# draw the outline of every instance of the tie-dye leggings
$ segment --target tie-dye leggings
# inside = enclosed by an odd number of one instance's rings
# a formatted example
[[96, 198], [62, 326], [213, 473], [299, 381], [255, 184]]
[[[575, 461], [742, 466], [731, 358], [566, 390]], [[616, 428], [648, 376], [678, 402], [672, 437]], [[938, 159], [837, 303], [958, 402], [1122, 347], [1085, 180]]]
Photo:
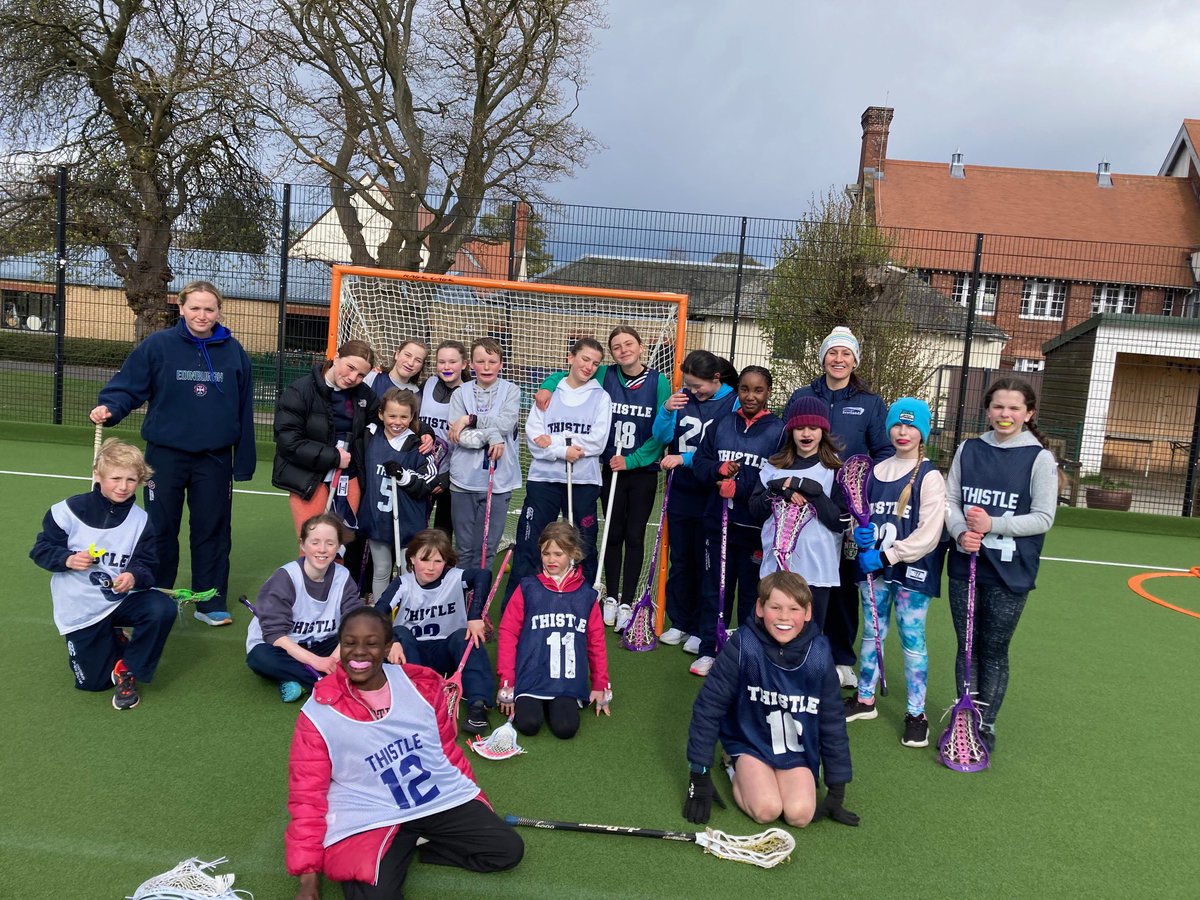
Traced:
[[[898, 583], [876, 579], [874, 585], [875, 598], [880, 628], [880, 644], [886, 639], [891, 612], [894, 605], [904, 656], [904, 667], [907, 690], [907, 713], [916, 716], [924, 712], [928, 671], [928, 655], [926, 643], [926, 617], [931, 595], [907, 589]], [[859, 663], [858, 697], [868, 702], [873, 699], [878, 675], [874, 628], [871, 613], [869, 592], [867, 582], [859, 584], [862, 609], [863, 631]]]

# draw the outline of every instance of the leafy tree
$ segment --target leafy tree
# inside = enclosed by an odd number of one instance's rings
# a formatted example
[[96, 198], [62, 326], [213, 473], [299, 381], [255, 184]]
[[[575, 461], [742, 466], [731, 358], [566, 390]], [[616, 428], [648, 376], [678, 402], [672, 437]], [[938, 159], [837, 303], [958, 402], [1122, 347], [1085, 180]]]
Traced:
[[[542, 223], [544, 219], [535, 211], [530, 210], [527, 220], [525, 250], [526, 272], [531, 277], [541, 274], [553, 266], [553, 254], [546, 245], [547, 233]], [[512, 224], [513, 203], [502, 203], [492, 212], [481, 214], [477, 231], [478, 237], [491, 241], [509, 243]]]
[[909, 282], [903, 269], [898, 269], [897, 249], [888, 235], [871, 223], [861, 221], [849, 200], [832, 190], [825, 196], [815, 200], [808, 216], [798, 223], [794, 232], [782, 242], [780, 257], [768, 286], [763, 328], [771, 342], [774, 367], [782, 385], [794, 387], [816, 378], [822, 371], [818, 356], [821, 343], [834, 326], [849, 326], [860, 341], [863, 356], [856, 373], [886, 400], [908, 395], [922, 395], [934, 367], [930, 357], [920, 351], [917, 329], [909, 302]]
[[[48, 0], [0, 0], [0, 133], [8, 146], [44, 168], [43, 183], [56, 163], [71, 164], [71, 226], [83, 241], [104, 247], [136, 318], [139, 338], [166, 322], [166, 285], [173, 279], [168, 260], [173, 224], [188, 211], [195, 197], [227, 194], [257, 198], [263, 194], [255, 163], [258, 132], [255, 120], [239, 100], [248, 73], [261, 70], [261, 59], [249, 32], [234, 23], [234, 0], [97, 0], [69, 3]], [[36, 215], [45, 191], [25, 197]], [[19, 214], [20, 202], [0, 212]]]
[[[332, 205], [348, 245], [351, 263], [416, 270], [422, 267], [422, 248], [428, 251], [427, 272], [446, 272], [452, 265], [457, 250], [476, 228], [483, 198], [498, 193], [529, 200], [540, 196], [538, 187], [571, 172], [595, 145], [591, 135], [572, 122], [595, 28], [602, 23], [599, 0], [304, 0], [276, 0], [271, 14], [256, 19], [258, 32], [273, 46], [275, 66], [267, 69], [253, 98], [292, 149], [296, 162], [316, 165], [327, 177]], [[369, 233], [360, 210], [369, 210], [385, 223], [382, 235]]]

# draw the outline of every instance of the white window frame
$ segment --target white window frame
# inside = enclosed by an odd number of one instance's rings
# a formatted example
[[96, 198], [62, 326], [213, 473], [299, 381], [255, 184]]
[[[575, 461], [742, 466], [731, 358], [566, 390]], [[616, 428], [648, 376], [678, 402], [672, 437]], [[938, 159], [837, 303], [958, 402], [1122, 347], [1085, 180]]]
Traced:
[[1136, 313], [1139, 296], [1139, 288], [1133, 285], [1113, 284], [1096, 284], [1093, 291], [1092, 308], [1092, 315], [1101, 314], [1128, 315]]
[[1024, 284], [1021, 301], [1020, 318], [1062, 321], [1064, 315], [1067, 289], [1065, 282], [1048, 280], [1027, 279]]
[[[999, 277], [992, 275], [981, 275], [976, 294], [976, 312], [981, 315], [993, 316], [995, 312], [999, 290]], [[967, 306], [967, 296], [971, 279], [971, 273], [958, 273], [955, 279], [953, 295], [954, 301], [963, 307]]]
[[1021, 358], [1014, 360], [1013, 371], [1023, 373], [1042, 372], [1045, 368], [1045, 359]]

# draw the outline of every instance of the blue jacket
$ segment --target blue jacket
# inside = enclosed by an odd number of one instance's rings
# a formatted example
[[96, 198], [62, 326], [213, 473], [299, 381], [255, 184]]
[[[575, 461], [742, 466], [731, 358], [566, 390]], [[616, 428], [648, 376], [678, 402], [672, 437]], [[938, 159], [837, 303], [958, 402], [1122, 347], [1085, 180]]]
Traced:
[[[856, 389], [853, 384], [836, 391], [830, 390], [822, 374], [808, 386], [797, 389], [790, 398], [783, 417], [785, 424], [791, 416], [792, 408], [798, 399], [805, 396], [814, 396], [828, 404], [831, 434], [840, 441], [839, 456], [844, 460], [854, 455], [867, 454], [876, 462], [893, 456], [895, 451], [885, 429], [887, 406], [879, 395]], [[785, 433], [785, 440], [791, 438]]]
[[112, 416], [105, 425], [114, 426], [145, 402], [148, 408], [141, 430], [142, 438], [147, 442], [191, 453], [234, 449], [234, 480], [245, 481], [253, 477], [256, 463], [253, 420], [253, 396], [250, 361], [244, 350], [225, 325], [216, 325], [212, 336], [204, 340], [193, 337], [181, 319], [175, 327], [151, 334], [133, 350], [120, 369], [99, 393], [98, 404], [108, 408]]

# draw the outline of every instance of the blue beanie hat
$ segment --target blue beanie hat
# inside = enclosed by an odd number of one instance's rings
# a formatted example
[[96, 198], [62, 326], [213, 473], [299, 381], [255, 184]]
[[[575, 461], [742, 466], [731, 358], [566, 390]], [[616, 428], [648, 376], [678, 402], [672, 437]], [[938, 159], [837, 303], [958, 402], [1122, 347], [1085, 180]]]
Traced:
[[905, 424], [915, 428], [919, 431], [923, 442], [928, 442], [931, 423], [931, 414], [929, 406], [922, 400], [910, 397], [904, 397], [891, 404], [888, 411], [886, 421], [886, 429], [889, 433], [893, 425], [900, 424]]

